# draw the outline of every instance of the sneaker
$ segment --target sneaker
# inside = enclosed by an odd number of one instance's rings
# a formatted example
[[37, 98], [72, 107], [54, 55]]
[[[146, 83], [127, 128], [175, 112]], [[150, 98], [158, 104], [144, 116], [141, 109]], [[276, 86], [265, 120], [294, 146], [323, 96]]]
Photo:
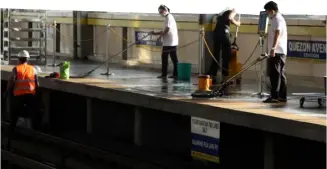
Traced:
[[262, 102], [264, 103], [278, 103], [279, 101], [280, 100], [276, 99], [270, 97], [268, 98], [267, 99]]
[[161, 75], [156, 78], [163, 79], [168, 78], [166, 77], [168, 76]]

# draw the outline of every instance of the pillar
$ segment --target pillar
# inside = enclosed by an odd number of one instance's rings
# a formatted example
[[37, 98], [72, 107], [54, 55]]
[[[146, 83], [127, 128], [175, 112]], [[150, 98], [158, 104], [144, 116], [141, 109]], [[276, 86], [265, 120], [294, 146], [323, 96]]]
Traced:
[[[212, 23], [215, 15], [213, 14], [201, 14], [200, 17], [201, 15], [199, 22], [200, 26], [203, 26], [205, 31], [205, 38], [212, 53], [213, 51], [213, 38]], [[204, 59], [202, 66], [203, 64], [202, 69], [203, 73], [208, 72], [209, 69], [211, 65], [213, 60], [208, 51], [205, 45], [204, 44], [203, 56], [204, 54], [203, 61]]]
[[50, 125], [50, 118], [51, 109], [50, 105], [51, 107], [50, 103], [51, 105], [50, 100], [50, 91], [46, 90], [45, 89], [42, 93], [42, 98], [44, 105], [44, 115], [42, 120], [43, 124]]
[[134, 144], [138, 146], [142, 146], [143, 145], [142, 134], [142, 115], [139, 107], [135, 107], [134, 110]]
[[88, 25], [87, 22], [88, 12], [80, 11], [74, 11], [73, 14], [73, 31], [74, 47], [73, 45], [74, 51], [74, 59], [87, 59], [88, 56], [93, 54], [93, 43], [94, 39], [93, 34], [93, 25]]
[[[122, 40], [122, 49], [125, 50], [128, 46], [128, 42], [126, 41], [128, 38], [128, 29], [127, 27], [123, 27], [122, 30], [122, 37], [126, 40]], [[122, 55], [122, 60], [126, 60], [124, 61], [128, 60], [128, 52], [127, 50], [123, 52]]]
[[57, 23], [56, 28], [56, 38], [55, 43], [56, 41], [56, 52], [59, 53], [61, 52], [61, 48], [60, 50], [61, 44], [60, 46], [61, 42], [61, 32], [60, 34], [61, 30], [61, 24], [59, 23]]
[[264, 169], [274, 169], [274, 155], [273, 142], [273, 138], [272, 134], [268, 133], [265, 133], [264, 138]]
[[6, 106], [5, 119], [11, 121], [10, 117], [11, 107], [11, 98], [12, 96], [8, 94], [8, 96], [6, 98]]
[[[3, 40], [3, 34], [2, 36], [3, 30], [3, 9], [0, 9], [0, 39], [1, 43], [5, 42]], [[0, 56], [2, 56], [3, 46], [3, 44], [1, 44], [0, 47]]]
[[[28, 33], [28, 38], [33, 38], [33, 33], [34, 32], [30, 31]], [[33, 23], [32, 22], [28, 22], [28, 28], [33, 28]], [[34, 46], [33, 45], [32, 41], [28, 41], [28, 47]]]
[[92, 100], [91, 98], [87, 98], [86, 103], [86, 110], [87, 108], [86, 112], [87, 118], [86, 116], [87, 123], [86, 127], [87, 133], [92, 133]]

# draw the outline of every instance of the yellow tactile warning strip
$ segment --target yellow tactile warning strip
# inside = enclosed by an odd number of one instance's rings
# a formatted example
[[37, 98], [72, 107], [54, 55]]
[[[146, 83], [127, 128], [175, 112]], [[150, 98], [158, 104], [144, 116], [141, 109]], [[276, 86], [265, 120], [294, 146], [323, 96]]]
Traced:
[[327, 126], [326, 122], [326, 118], [307, 116], [296, 113], [295, 114], [296, 110], [294, 110], [294, 112], [283, 111], [279, 109], [275, 109], [271, 107], [276, 106], [276, 107], [280, 106], [281, 107], [285, 105], [285, 103], [270, 104], [266, 104], [258, 102], [252, 103], [254, 102], [242, 102], [230, 100], [231, 101], [213, 100], [206, 101], [202, 100], [195, 100], [189, 99], [191, 100], [182, 100], [185, 101], [192, 102], [192, 103], [209, 105], [210, 106], [233, 110], [248, 113], [259, 114], [261, 115], [274, 117], [283, 119], [292, 120], [320, 125], [323, 126]]
[[[209, 106], [227, 109], [233, 110], [246, 113], [258, 114], [277, 118], [291, 120], [319, 125], [323, 126], [327, 126], [326, 123], [326, 118], [310, 116], [302, 115], [295, 112], [298, 110], [295, 110], [289, 109], [286, 111], [281, 110], [272, 108], [273, 107], [284, 106], [284, 103], [274, 104], [265, 104], [258, 102], [253, 102], [241, 101], [217, 99], [209, 100], [197, 100], [189, 98], [181, 97], [168, 97], [168, 99], [189, 102], [196, 104], [208, 105]], [[75, 79], [64, 80], [72, 83], [76, 83], [104, 88], [117, 89], [123, 89], [128, 88], [121, 85], [113, 80], [109, 81], [109, 80], [90, 78], [73, 78]], [[11, 72], [13, 66], [7, 66], [1, 65], [1, 71]]]

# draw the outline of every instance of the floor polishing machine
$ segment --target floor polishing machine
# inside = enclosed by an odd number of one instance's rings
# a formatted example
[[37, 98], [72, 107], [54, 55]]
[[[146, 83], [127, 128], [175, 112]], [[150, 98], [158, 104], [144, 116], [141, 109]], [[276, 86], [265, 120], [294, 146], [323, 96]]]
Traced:
[[225, 95], [225, 89], [236, 79], [244, 72], [253, 66], [267, 58], [268, 58], [268, 56], [267, 54], [263, 54], [254, 61], [250, 64], [245, 67], [240, 71], [228, 79], [220, 85], [217, 89], [209, 91], [203, 91], [199, 90], [191, 94], [192, 97], [195, 98], [208, 98], [221, 97]]

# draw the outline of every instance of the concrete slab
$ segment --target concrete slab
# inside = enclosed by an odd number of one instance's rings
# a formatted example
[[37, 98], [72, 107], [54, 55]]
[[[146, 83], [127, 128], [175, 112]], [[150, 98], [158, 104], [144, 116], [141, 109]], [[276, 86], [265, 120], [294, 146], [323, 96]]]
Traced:
[[[160, 73], [149, 70], [134, 69], [111, 64], [111, 71], [116, 75], [112, 76], [102, 76], [99, 74], [105, 72], [105, 69], [98, 69], [86, 78], [80, 79], [76, 78], [68, 80], [48, 79], [41, 77], [53, 71], [58, 71], [59, 68], [47, 67], [41, 67], [42, 71], [40, 81], [40, 85], [44, 88], [76, 94], [83, 96], [117, 102], [132, 105], [139, 107], [144, 107], [174, 113], [205, 118], [222, 122], [261, 130], [271, 132], [313, 140], [326, 142], [326, 108], [318, 108], [318, 103], [306, 103], [305, 108], [300, 108], [298, 98], [290, 95], [289, 100], [287, 104], [263, 104], [260, 99], [251, 97], [252, 93], [256, 92], [257, 87], [255, 82], [251, 81], [243, 81], [242, 87], [235, 87], [231, 88], [232, 95], [227, 97], [211, 99], [193, 99], [190, 95], [196, 88], [197, 79], [195, 77], [189, 82], [183, 82], [172, 80], [166, 80], [156, 79], [156, 76]], [[71, 67], [71, 75], [83, 74], [97, 65], [94, 63], [72, 62]], [[301, 88], [289, 86], [288, 93], [300, 92], [325, 92], [319, 88]], [[1, 80], [8, 80], [10, 76], [13, 66], [1, 66]]]

